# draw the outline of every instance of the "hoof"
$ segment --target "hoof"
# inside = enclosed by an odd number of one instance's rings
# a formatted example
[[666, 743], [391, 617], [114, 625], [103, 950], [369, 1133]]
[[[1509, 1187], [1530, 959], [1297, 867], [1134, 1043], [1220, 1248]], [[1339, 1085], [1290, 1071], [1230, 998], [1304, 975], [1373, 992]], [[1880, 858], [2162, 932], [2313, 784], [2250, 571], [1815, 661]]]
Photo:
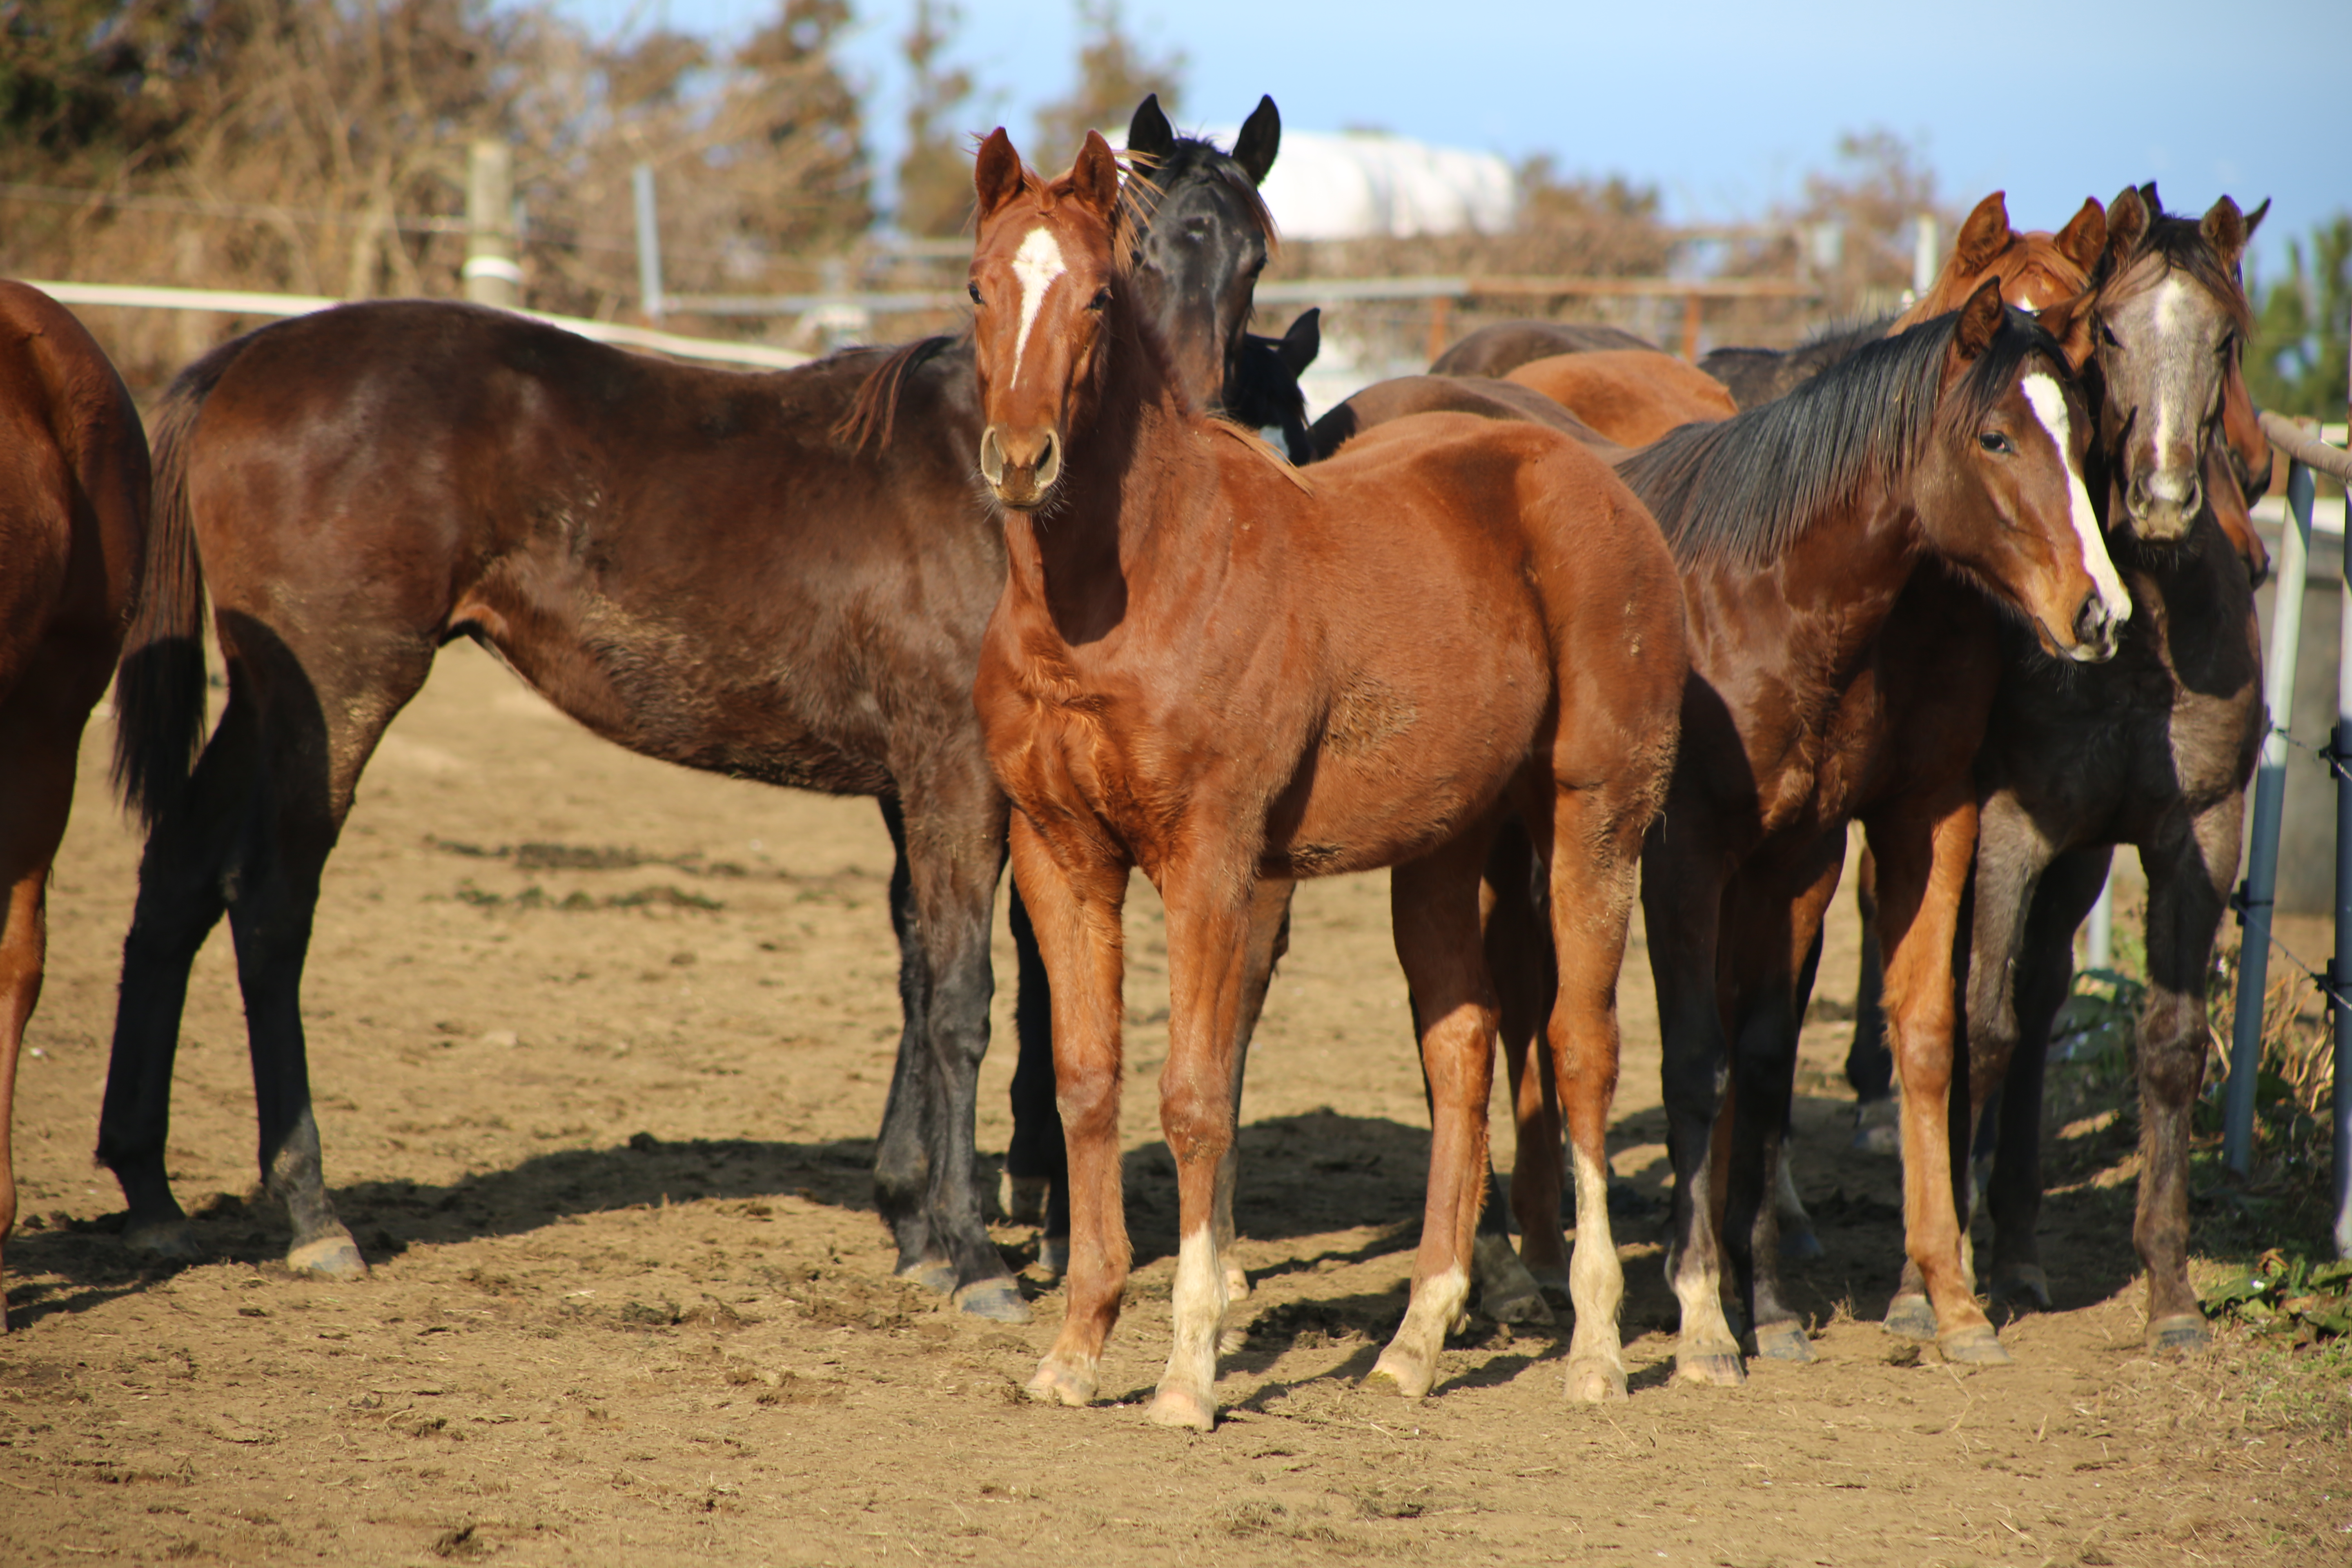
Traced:
[[951, 1294], [957, 1289], [957, 1273], [953, 1263], [943, 1259], [925, 1259], [903, 1265], [897, 1271], [897, 1277], [941, 1294]]
[[166, 1221], [126, 1229], [122, 1240], [128, 1251], [143, 1259], [168, 1264], [194, 1263], [205, 1257], [195, 1238], [192, 1225], [184, 1217], [176, 1217]]
[[1245, 1270], [1236, 1264], [1227, 1264], [1223, 1270], [1228, 1306], [1247, 1299], [1252, 1293], [1253, 1289]]
[[1051, 1183], [1047, 1176], [1022, 1177], [1006, 1171], [1001, 1173], [998, 1197], [1000, 1207], [1007, 1222], [1014, 1225], [1043, 1226], [1046, 1215]]
[[1384, 1351], [1365, 1380], [1364, 1387], [1372, 1393], [1390, 1394], [1407, 1399], [1417, 1400], [1425, 1396], [1433, 1384], [1433, 1368], [1423, 1365], [1391, 1348]]
[[1163, 1384], [1157, 1391], [1146, 1412], [1146, 1419], [1156, 1425], [1208, 1433], [1213, 1430], [1215, 1424], [1215, 1408], [1213, 1400], [1193, 1390]]
[[1481, 1306], [1486, 1314], [1502, 1323], [1551, 1323], [1554, 1320], [1538, 1283], [1522, 1264], [1506, 1238], [1482, 1236], [1474, 1243], [1473, 1273], [1478, 1287]]
[[2014, 1312], [2032, 1310], [2049, 1311], [2053, 1305], [2044, 1271], [2038, 1266], [2026, 1265], [1998, 1273], [1990, 1283], [1989, 1295], [1993, 1302]]
[[1092, 1403], [1096, 1390], [1096, 1377], [1092, 1372], [1049, 1353], [1026, 1386], [1027, 1396], [1041, 1403], [1055, 1404], [1073, 1408], [1084, 1408]]
[[1675, 1374], [1676, 1381], [1714, 1387], [1737, 1387], [1745, 1383], [1747, 1375], [1742, 1359], [1737, 1349], [1727, 1351], [1677, 1351]]
[[1937, 1336], [1937, 1326], [1933, 1307], [1924, 1294], [1900, 1294], [1894, 1298], [1883, 1324], [1885, 1331], [1905, 1338], [1920, 1341], [1933, 1341]]
[[1791, 1321], [1761, 1325], [1756, 1331], [1758, 1352], [1760, 1357], [1782, 1362], [1809, 1363], [1816, 1359], [1802, 1327]]
[[2192, 1355], [2210, 1349], [2213, 1341], [2210, 1330], [2203, 1318], [2191, 1314], [2184, 1314], [2158, 1320], [2150, 1323], [2147, 1341], [2151, 1352], [2162, 1355]]
[[1779, 1251], [1783, 1259], [1801, 1262], [1817, 1260], [1825, 1255], [1825, 1248], [1811, 1229], [1783, 1230], [1779, 1240]]
[[1565, 1391], [1567, 1398], [1574, 1403], [1599, 1404], [1621, 1402], [1628, 1398], [1627, 1374], [1621, 1363], [1596, 1356], [1584, 1358], [1571, 1358], [1567, 1370]]
[[370, 1272], [354, 1241], [346, 1232], [323, 1237], [292, 1249], [284, 1260], [290, 1270], [332, 1279], [359, 1279], [366, 1278]]
[[1855, 1114], [1855, 1130], [1851, 1142], [1852, 1150], [1887, 1157], [1900, 1154], [1900, 1114], [1898, 1102], [1890, 1097], [1858, 1104]]
[[1059, 1279], [1067, 1273], [1070, 1256], [1070, 1241], [1067, 1235], [1056, 1237], [1042, 1237], [1039, 1241], [1035, 1268], [1048, 1278]]
[[985, 1320], [1008, 1324], [1024, 1324], [1031, 1321], [1031, 1313], [1017, 1287], [1010, 1279], [999, 1278], [965, 1286], [954, 1291], [951, 1300], [953, 1305], [962, 1311]]
[[1937, 1340], [1937, 1350], [1945, 1361], [1956, 1363], [1986, 1366], [2010, 1364], [2013, 1359], [1989, 1325], [1978, 1325], [1962, 1329]]
[[1558, 1310], [1570, 1310], [1573, 1304], [1569, 1268], [1564, 1265], [1557, 1268], [1530, 1267], [1529, 1272], [1540, 1290], [1547, 1304]]

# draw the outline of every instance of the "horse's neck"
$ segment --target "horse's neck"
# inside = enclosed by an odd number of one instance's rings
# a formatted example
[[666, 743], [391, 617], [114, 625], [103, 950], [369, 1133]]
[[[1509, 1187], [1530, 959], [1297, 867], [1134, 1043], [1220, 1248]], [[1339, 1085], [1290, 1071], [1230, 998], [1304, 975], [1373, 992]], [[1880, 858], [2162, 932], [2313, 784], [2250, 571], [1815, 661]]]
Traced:
[[1130, 613], [1137, 591], [1197, 575], [1203, 564], [1223, 560], [1223, 551], [1202, 535], [1215, 525], [1213, 460], [1200, 446], [1196, 417], [1163, 359], [1127, 341], [1110, 345], [1116, 357], [1096, 407], [1071, 429], [1060, 492], [1044, 516], [1025, 518], [1013, 534], [1012, 582], [1024, 613], [1042, 619], [1061, 642], [1073, 647], [1093, 643]]
[[1781, 658], [1818, 682], [1839, 688], [1866, 658], [1923, 557], [1918, 520], [1906, 489], [1890, 488], [1874, 478], [1810, 521], [1788, 545], [1771, 570], [1771, 591], [1797, 616], [1790, 632], [1780, 645]]

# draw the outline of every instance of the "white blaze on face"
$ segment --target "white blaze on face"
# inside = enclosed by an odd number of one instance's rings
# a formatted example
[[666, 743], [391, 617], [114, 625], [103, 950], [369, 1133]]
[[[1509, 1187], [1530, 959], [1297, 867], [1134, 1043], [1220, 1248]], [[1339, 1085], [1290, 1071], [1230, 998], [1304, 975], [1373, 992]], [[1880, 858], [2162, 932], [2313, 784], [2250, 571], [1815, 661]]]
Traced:
[[2102, 600], [2116, 622], [2129, 618], [2131, 603], [2105, 548], [2098, 523], [2071, 448], [2069, 417], [2063, 393], [2053, 376], [2035, 373], [2022, 378], [2021, 392], [2055, 444], [2067, 475], [2072, 521], [2080, 542], [2084, 564]]
[[[2177, 321], [2187, 297], [2187, 285], [2177, 276], [2168, 275], [2158, 289], [2155, 304], [2154, 341], [2159, 344], [2170, 342], [2175, 332]], [[2173, 447], [2173, 399], [2160, 395], [2157, 400], [2154, 437], [2154, 459], [2160, 471]]]
[[1020, 315], [1012, 379], [1016, 383], [1026, 342], [1050, 285], [1067, 271], [1062, 253], [1052, 233], [1041, 226], [1026, 236], [1013, 259], [1013, 271], [1021, 289]]

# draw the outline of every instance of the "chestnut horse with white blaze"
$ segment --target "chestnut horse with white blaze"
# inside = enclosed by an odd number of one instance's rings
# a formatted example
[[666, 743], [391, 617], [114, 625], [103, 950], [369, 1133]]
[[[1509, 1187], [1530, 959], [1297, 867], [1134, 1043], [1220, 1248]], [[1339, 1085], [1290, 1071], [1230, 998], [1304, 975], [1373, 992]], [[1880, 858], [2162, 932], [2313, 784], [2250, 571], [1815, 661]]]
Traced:
[[[13, 1229], [16, 1205], [11, 1140], [14, 1086], [22, 1037], [41, 988], [46, 955], [46, 894], [51, 866], [68, 818], [83, 725], [114, 670], [128, 613], [140, 587], [150, 492], [149, 457], [142, 421], [115, 371], [79, 320], [38, 289], [0, 281], [0, 1244]], [[5, 1295], [0, 1295], [0, 1333], [6, 1329]]]
[[1565, 436], [1528, 424], [1430, 416], [1386, 426], [1303, 477], [1247, 434], [1199, 412], [1128, 288], [1113, 156], [1091, 135], [1069, 174], [1050, 183], [1025, 168], [1001, 129], [980, 149], [973, 291], [985, 481], [1003, 510], [1009, 573], [983, 645], [975, 690], [992, 760], [1014, 803], [1012, 858], [1053, 982], [1055, 1052], [1074, 1209], [1067, 1318], [1030, 1392], [1073, 1405], [1090, 1402], [1129, 1266], [1119, 1166], [1121, 911], [1131, 868], [1151, 878], [1168, 908], [1171, 1043], [1160, 1080], [1162, 1125], [1177, 1161], [1181, 1214], [1172, 1351], [1150, 1413], [1157, 1422], [1209, 1429], [1227, 1294], [1218, 1197], [1231, 1179], [1241, 1030], [1262, 987], [1275, 926], [1297, 879], [1392, 866], [1395, 942], [1415, 999], [1434, 1127], [1427, 1204], [1409, 1310], [1371, 1375], [1410, 1396], [1430, 1389], [1445, 1333], [1463, 1315], [1484, 1167], [1496, 1003], [1480, 945], [1478, 879], [1495, 828], [1516, 810], [1549, 862], [1560, 988], [1549, 1032], [1589, 1220], [1577, 1239], [1569, 1392], [1584, 1399], [1622, 1396], [1625, 1377], [1616, 1325], [1622, 1278], [1605, 1219], [1603, 1131], [1618, 1065], [1615, 995], [1641, 847], [1673, 769], [1685, 665], [1680, 589], [1659, 530], [1609, 468]]

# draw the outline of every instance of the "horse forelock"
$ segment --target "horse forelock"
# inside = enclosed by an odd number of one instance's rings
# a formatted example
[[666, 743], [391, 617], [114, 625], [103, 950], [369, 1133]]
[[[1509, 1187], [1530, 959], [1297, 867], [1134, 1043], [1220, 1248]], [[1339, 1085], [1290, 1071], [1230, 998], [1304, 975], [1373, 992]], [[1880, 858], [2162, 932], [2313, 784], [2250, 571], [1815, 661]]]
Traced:
[[1758, 569], [1776, 561], [1812, 522], [1869, 479], [1893, 484], [1917, 460], [1938, 428], [1938, 409], [1947, 423], [1979, 417], [2003, 393], [2027, 355], [2046, 344], [2057, 364], [2054, 341], [2018, 312], [2007, 312], [1994, 341], [1948, 396], [1942, 392], [1942, 370], [1959, 320], [1955, 311], [1864, 345], [1781, 396], [1717, 424], [1685, 426], [1622, 460], [1618, 470], [1653, 512], [1681, 565], [1709, 563]]
[[2200, 220], [2152, 210], [2146, 228], [2126, 257], [2116, 258], [2112, 249], [2103, 257], [2098, 273], [2093, 281], [2103, 306], [2121, 303], [2161, 284], [2173, 272], [2181, 272], [2221, 303], [2234, 328], [2242, 334], [2252, 331], [2252, 311], [2235, 267], [2225, 260], [2205, 235]]

